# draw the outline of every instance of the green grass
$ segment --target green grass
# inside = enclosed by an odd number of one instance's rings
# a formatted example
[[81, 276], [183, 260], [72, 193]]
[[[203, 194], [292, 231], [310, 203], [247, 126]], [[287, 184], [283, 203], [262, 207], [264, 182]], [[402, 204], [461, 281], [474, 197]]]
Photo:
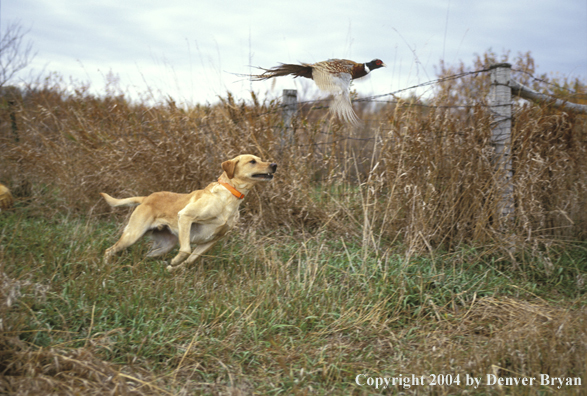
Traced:
[[[482, 76], [439, 85], [424, 107], [401, 101], [361, 112], [365, 127], [351, 128], [324, 118], [324, 113], [300, 109], [291, 144], [282, 144], [279, 102], [237, 101], [229, 94], [217, 104], [179, 108], [170, 102], [151, 104], [130, 102], [122, 95], [88, 95], [86, 86], [66, 90], [58, 76], [34, 85], [17, 104], [18, 143], [8, 134], [1, 138], [0, 177], [18, 201], [13, 209], [0, 213], [0, 394], [120, 395], [380, 394], [383, 390], [355, 384], [357, 374], [371, 378], [434, 374], [449, 375], [538, 377], [544, 375], [587, 379], [586, 238], [587, 212], [585, 119], [579, 115], [555, 111], [546, 105], [515, 104], [512, 143], [516, 212], [514, 222], [502, 222], [497, 215], [502, 186], [489, 140], [493, 117], [485, 104], [490, 79]], [[278, 178], [249, 196], [241, 207], [241, 225], [191, 268], [172, 275], [165, 272], [166, 260], [145, 259], [147, 243], [137, 244], [106, 266], [102, 253], [118, 239], [124, 210], [112, 210], [96, 195], [100, 190], [122, 197], [160, 191], [190, 191], [217, 179], [221, 163], [233, 154], [251, 152], [279, 162]], [[391, 386], [390, 394], [582, 394], [582, 388], [472, 386], [454, 385]], [[473, 71], [500, 60], [491, 52], [477, 59]], [[533, 59], [528, 55], [517, 60], [518, 70], [533, 71]], [[443, 65], [439, 78], [465, 72]], [[466, 103], [479, 103], [473, 109], [438, 108]]]
[[[17, 337], [33, 351], [50, 350], [63, 354], [82, 350], [107, 365], [133, 371], [131, 385], [139, 394], [206, 394], [378, 394], [382, 390], [354, 384], [356, 375], [382, 376], [472, 373], [480, 376], [494, 372], [492, 366], [502, 367], [501, 375], [536, 376], [541, 373], [587, 378], [585, 327], [587, 245], [579, 244], [519, 255], [516, 266], [490, 249], [465, 247], [455, 252], [421, 256], [407, 256], [401, 247], [366, 251], [358, 244], [324, 232], [313, 235], [259, 235], [243, 227], [218, 244], [208, 256], [180, 274], [167, 274], [164, 260], [145, 259], [146, 243], [134, 245], [109, 266], [102, 262], [102, 254], [117, 238], [120, 222], [56, 215], [50, 219], [17, 210], [0, 215], [1, 266], [7, 290], [17, 284], [21, 295], [10, 307], [2, 306], [4, 337]], [[454, 386], [394, 388], [398, 391], [453, 395], [469, 388]], [[512, 387], [511, 394], [550, 393], [548, 387]], [[7, 359], [2, 365], [6, 375], [23, 375]], [[499, 387], [485, 387], [480, 394], [501, 394]], [[562, 391], [579, 395], [577, 388], [567, 387]]]

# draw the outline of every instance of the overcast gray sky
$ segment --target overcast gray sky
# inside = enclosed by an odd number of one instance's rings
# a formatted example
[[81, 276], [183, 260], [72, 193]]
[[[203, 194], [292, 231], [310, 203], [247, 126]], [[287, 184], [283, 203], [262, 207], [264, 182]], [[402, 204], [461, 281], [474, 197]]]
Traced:
[[283, 88], [300, 90], [300, 97], [313, 97], [312, 85], [286, 77], [277, 82], [251, 82], [230, 73], [250, 73], [249, 65], [271, 67], [280, 62], [315, 62], [332, 58], [345, 58], [363, 62], [378, 58], [386, 62], [388, 68], [376, 70], [365, 82], [354, 85], [360, 95], [378, 95], [434, 79], [440, 59], [452, 65], [462, 60], [470, 64], [475, 54], [481, 54], [490, 48], [499, 54], [506, 50], [516, 53], [531, 51], [540, 73], [556, 72], [563, 76], [587, 78], [587, 0], [385, 0], [298, 0], [294, 1], [212, 0], [169, 0], [165, 1], [133, 0], [2, 0], [0, 14], [2, 29], [15, 20], [31, 31], [26, 35], [33, 43], [37, 54], [34, 61], [21, 78], [52, 72], [90, 84], [95, 91], [104, 92], [106, 76], [110, 73], [119, 78], [120, 86], [132, 94], [150, 89], [158, 95], [170, 95], [179, 102], [198, 103], [212, 102], [230, 90], [238, 98], [248, 99], [251, 86], [259, 94], [277, 98]]

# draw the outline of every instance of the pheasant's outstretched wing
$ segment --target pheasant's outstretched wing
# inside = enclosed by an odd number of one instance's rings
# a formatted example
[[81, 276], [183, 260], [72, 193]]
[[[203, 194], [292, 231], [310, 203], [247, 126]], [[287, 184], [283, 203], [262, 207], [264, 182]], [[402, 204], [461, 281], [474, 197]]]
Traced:
[[349, 88], [351, 80], [351, 75], [348, 73], [338, 73], [334, 74], [328, 71], [321, 68], [314, 68], [312, 73], [312, 77], [319, 89], [326, 92], [333, 93], [337, 93], [344, 90]]
[[334, 94], [334, 97], [330, 105], [330, 111], [343, 120], [356, 125], [359, 123], [359, 119], [353, 109], [350, 97], [350, 85], [352, 77], [350, 73], [338, 73], [332, 74], [331, 72], [324, 70], [315, 68], [313, 71], [313, 78], [319, 88], [324, 91]]
[[330, 105], [330, 111], [338, 116], [338, 117], [347, 122], [354, 125], [359, 125], [360, 121], [358, 117], [352, 107], [351, 99], [348, 91], [344, 93], [336, 94], [335, 95]]

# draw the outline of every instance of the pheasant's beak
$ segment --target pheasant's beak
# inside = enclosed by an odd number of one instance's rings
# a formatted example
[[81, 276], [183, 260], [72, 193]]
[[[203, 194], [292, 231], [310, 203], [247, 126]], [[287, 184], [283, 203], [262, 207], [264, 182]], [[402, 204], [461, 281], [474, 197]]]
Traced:
[[381, 66], [383, 67], [387, 67], [387, 66], [383, 61]]

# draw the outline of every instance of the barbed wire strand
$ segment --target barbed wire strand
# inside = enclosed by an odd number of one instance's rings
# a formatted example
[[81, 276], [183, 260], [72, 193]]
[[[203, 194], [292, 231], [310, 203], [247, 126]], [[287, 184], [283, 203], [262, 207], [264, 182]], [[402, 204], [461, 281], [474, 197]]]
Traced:
[[[424, 87], [428, 87], [445, 82], [459, 79], [470, 76], [476, 76], [480, 74], [490, 72], [490, 67], [477, 70], [459, 73], [452, 75], [428, 81], [386, 93], [355, 99], [351, 102], [359, 102], [382, 103], [401, 105], [409, 107], [411, 106], [442, 109], [468, 109], [482, 107], [494, 107], [481, 101], [470, 104], [454, 105], [433, 105], [425, 103], [413, 102], [408, 103], [399, 99], [393, 100], [380, 100], [378, 99], [390, 96], [395, 97], [400, 93]], [[525, 70], [517, 69], [512, 69], [513, 72], [525, 74], [537, 82], [543, 83], [561, 89], [565, 90], [578, 96], [586, 96], [586, 95], [535, 76], [531, 73]], [[288, 105], [281, 103], [274, 109], [263, 112], [256, 115], [258, 117], [278, 113]], [[331, 99], [317, 99], [296, 102], [298, 106], [320, 103], [329, 103]], [[325, 109], [329, 109], [329, 105], [321, 105], [317, 106], [312, 106], [309, 111]], [[283, 100], [283, 95], [278, 98]]]
[[574, 90], [546, 80], [535, 76], [531, 73], [525, 70], [517, 69], [512, 68], [512, 72], [515, 72], [524, 74], [528, 75], [531, 79], [537, 82], [552, 86], [559, 89], [567, 91], [575, 95], [580, 96], [587, 96], [587, 94], [579, 92], [578, 92]]

